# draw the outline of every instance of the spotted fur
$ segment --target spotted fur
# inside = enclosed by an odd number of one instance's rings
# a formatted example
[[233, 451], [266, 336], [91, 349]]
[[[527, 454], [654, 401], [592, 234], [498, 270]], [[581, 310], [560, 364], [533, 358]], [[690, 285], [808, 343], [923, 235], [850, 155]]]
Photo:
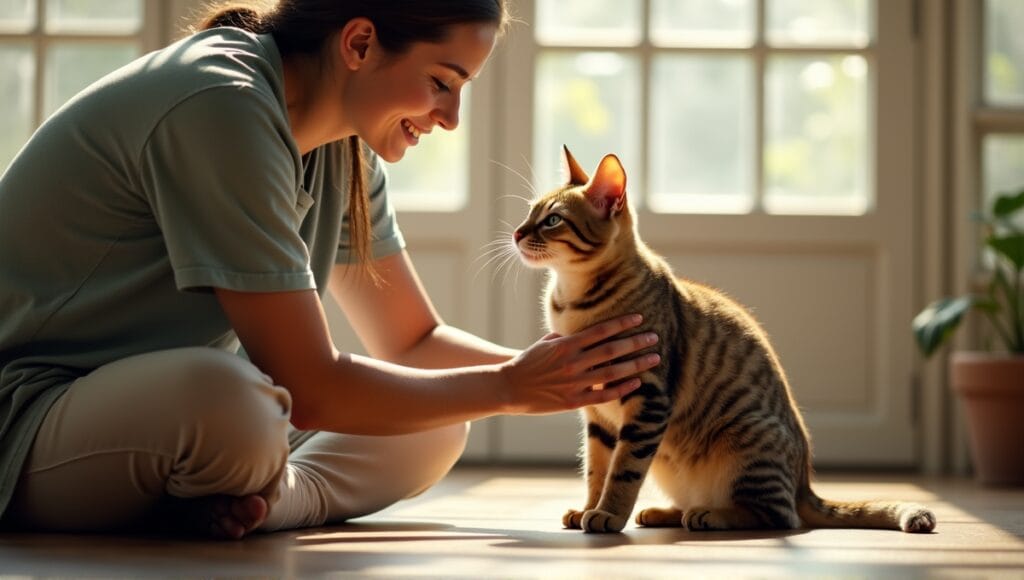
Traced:
[[564, 526], [596, 533], [622, 531], [633, 510], [642, 484], [649, 474], [674, 505], [669, 508], [640, 510], [635, 521], [644, 526], [681, 526], [692, 530], [787, 529], [802, 527], [856, 527], [901, 529], [907, 532], [930, 532], [936, 524], [933, 513], [915, 504], [875, 502], [837, 502], [820, 499], [811, 489], [811, 453], [808, 432], [796, 406], [781, 365], [764, 331], [745, 309], [719, 291], [675, 276], [666, 261], [652, 252], [638, 237], [634, 216], [625, 197], [625, 172], [615, 155], [605, 156], [591, 179], [566, 150], [564, 159], [571, 181], [532, 202], [529, 215], [515, 232], [516, 246], [525, 264], [548, 269], [550, 276], [544, 302], [549, 328], [566, 335], [598, 322], [629, 313], [642, 313], [646, 322], [634, 332], [654, 331], [661, 341], [647, 350], [661, 354], [662, 364], [641, 374], [642, 386], [619, 400], [583, 409], [584, 463], [588, 493], [583, 510], [570, 510], [563, 518]]

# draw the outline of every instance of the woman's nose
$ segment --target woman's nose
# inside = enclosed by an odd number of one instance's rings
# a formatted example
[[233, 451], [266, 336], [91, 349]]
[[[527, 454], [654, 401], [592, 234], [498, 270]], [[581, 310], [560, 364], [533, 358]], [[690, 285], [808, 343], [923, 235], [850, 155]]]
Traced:
[[459, 125], [459, 115], [460, 99], [459, 95], [452, 93], [440, 106], [433, 111], [431, 115], [436, 123], [444, 129], [450, 131], [454, 130]]

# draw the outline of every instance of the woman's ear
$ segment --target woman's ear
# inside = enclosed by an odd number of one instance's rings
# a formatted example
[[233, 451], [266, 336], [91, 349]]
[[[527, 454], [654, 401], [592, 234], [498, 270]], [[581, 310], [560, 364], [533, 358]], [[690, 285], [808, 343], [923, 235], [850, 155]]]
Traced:
[[365, 17], [357, 17], [348, 21], [340, 33], [339, 42], [343, 60], [349, 70], [358, 70], [367, 60], [368, 53], [372, 44], [376, 42], [376, 33], [374, 23]]

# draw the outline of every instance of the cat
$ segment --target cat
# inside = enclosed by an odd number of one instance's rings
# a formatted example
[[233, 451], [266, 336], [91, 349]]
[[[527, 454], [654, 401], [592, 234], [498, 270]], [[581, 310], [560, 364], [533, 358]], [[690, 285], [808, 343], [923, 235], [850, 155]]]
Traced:
[[656, 332], [661, 341], [641, 352], [659, 352], [663, 363], [641, 374], [642, 386], [616, 401], [584, 408], [583, 459], [588, 493], [584, 510], [569, 510], [563, 517], [563, 526], [592, 533], [621, 532], [633, 511], [641, 486], [649, 474], [674, 505], [640, 510], [635, 520], [639, 526], [684, 527], [690, 530], [791, 529], [803, 527], [847, 527], [900, 529], [906, 532], [931, 532], [937, 523], [933, 513], [921, 505], [906, 503], [827, 501], [818, 497], [809, 486], [812, 473], [809, 437], [782, 368], [765, 332], [743, 307], [710, 287], [675, 277], [666, 261], [651, 251], [638, 236], [635, 217], [626, 198], [626, 173], [616, 155], [605, 155], [591, 179], [579, 165], [566, 146], [562, 155], [569, 183], [532, 201], [527, 219], [512, 233], [515, 250], [528, 267], [548, 269], [549, 278], [544, 300], [547, 326], [565, 336], [595, 323], [629, 313], [642, 313], [645, 323], [631, 332]]

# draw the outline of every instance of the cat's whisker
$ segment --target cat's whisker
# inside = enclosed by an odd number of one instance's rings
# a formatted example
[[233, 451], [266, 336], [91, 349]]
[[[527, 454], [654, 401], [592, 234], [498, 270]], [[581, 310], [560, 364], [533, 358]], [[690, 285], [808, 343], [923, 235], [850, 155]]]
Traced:
[[502, 273], [502, 283], [503, 285], [507, 283], [508, 276], [512, 269], [518, 261], [518, 255], [514, 253], [509, 253], [501, 262], [495, 272], [495, 278], [498, 273]]
[[[537, 197], [538, 193], [532, 182], [521, 173], [510, 166], [495, 160], [491, 160], [491, 162], [505, 169], [520, 178], [526, 189], [533, 197]], [[528, 204], [531, 200], [525, 200]], [[525, 199], [524, 197], [519, 199]]]
[[483, 264], [478, 268], [477, 272], [474, 276], [474, 280], [479, 273], [481, 271], [497, 261], [505, 259], [508, 259], [510, 253], [499, 249], [493, 252]]
[[486, 258], [477, 270], [473, 277], [474, 281], [479, 274], [483, 270], [499, 260], [507, 259], [510, 255], [514, 257], [518, 252], [510, 242], [510, 239], [499, 239], [488, 243], [485, 247], [490, 246], [481, 253], [474, 261], [474, 263]]
[[[520, 154], [521, 158], [526, 166], [532, 179], [531, 183], [538, 183], [537, 178], [537, 174], [529, 160], [526, 158], [525, 154]], [[534, 195], [535, 199], [540, 195], [538, 191], [533, 187], [532, 191]]]
[[528, 205], [532, 203], [532, 199], [527, 198], [523, 196], [514, 194], [506, 194], [498, 197], [498, 199], [514, 198], [522, 201]]

